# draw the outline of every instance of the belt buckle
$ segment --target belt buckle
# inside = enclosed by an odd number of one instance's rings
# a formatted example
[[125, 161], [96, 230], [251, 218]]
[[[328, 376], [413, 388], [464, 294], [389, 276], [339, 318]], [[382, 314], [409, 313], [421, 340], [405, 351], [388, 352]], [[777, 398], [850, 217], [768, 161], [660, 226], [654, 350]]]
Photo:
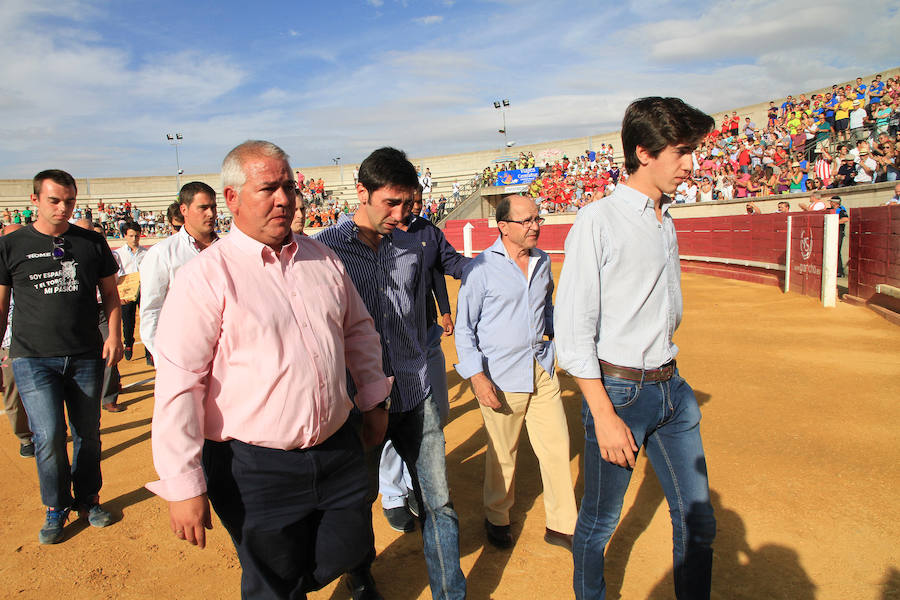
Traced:
[[675, 368], [675, 364], [670, 364], [663, 368], [663, 372], [664, 380], [668, 380], [672, 378], [674, 374]]

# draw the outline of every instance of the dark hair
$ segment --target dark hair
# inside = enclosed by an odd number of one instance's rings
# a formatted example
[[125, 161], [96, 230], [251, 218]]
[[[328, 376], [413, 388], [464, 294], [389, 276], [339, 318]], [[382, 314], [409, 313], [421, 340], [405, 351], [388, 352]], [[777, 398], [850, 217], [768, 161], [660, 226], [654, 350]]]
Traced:
[[636, 153], [637, 146], [644, 148], [654, 159], [667, 146], [685, 143], [693, 144], [699, 142], [701, 138], [713, 129], [715, 123], [713, 118], [699, 110], [688, 105], [678, 98], [646, 97], [634, 101], [626, 109], [622, 124], [622, 141], [625, 160], [625, 167], [629, 174], [635, 173], [640, 166]]
[[132, 221], [131, 222], [127, 222], [123, 230], [127, 233], [127, 231], [132, 230], [137, 232], [140, 237], [142, 230], [139, 224]]
[[182, 204], [189, 207], [193, 202], [194, 198], [197, 193], [204, 193], [210, 196], [212, 200], [216, 200], [216, 193], [208, 184], [198, 181], [193, 181], [185, 184], [180, 190], [178, 204]]
[[68, 187], [74, 187], [77, 193], [77, 186], [75, 180], [72, 175], [64, 171], [56, 169], [50, 169], [39, 172], [33, 179], [33, 191], [35, 195], [39, 195], [42, 187], [43, 181], [48, 179], [61, 186]]
[[176, 219], [183, 222], [183, 217], [180, 211], [181, 202], [174, 202], [167, 208], [167, 220], [170, 224]]
[[383, 147], [374, 151], [359, 165], [358, 182], [371, 194], [384, 186], [392, 186], [414, 190], [418, 188], [419, 182], [416, 170], [403, 151], [390, 147]]

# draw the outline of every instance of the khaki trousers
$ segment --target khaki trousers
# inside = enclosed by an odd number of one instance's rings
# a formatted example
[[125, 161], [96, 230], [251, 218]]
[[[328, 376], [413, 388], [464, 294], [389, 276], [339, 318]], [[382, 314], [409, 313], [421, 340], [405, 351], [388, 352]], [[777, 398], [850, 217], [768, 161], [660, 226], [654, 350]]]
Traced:
[[17, 389], [10, 362], [8, 349], [1, 349], [0, 354], [0, 360], [2, 360], [2, 375], [5, 388], [3, 392], [4, 400], [4, 409], [14, 433], [18, 439], [20, 444], [27, 444], [32, 442], [32, 434], [29, 428], [27, 416]]
[[518, 445], [523, 423], [527, 428], [530, 441], [539, 462], [544, 495], [547, 528], [566, 534], [574, 533], [577, 516], [570, 466], [569, 437], [566, 417], [562, 406], [558, 378], [551, 378], [535, 360], [535, 393], [506, 393], [496, 390], [502, 407], [496, 411], [479, 404], [488, 438], [484, 485], [484, 503], [487, 520], [496, 525], [509, 525], [509, 509], [514, 505], [514, 482]]

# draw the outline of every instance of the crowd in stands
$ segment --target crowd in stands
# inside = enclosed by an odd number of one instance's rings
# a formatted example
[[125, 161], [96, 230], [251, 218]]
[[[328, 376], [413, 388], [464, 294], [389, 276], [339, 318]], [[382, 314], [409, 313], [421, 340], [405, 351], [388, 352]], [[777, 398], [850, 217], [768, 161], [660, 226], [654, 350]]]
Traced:
[[[679, 186], [674, 199], [676, 203], [720, 201], [840, 188], [861, 184], [898, 180], [898, 156], [900, 147], [900, 75], [886, 80], [878, 74], [869, 84], [857, 77], [855, 84], [833, 85], [831, 91], [809, 95], [788, 96], [780, 105], [770, 101], [766, 123], [759, 125], [749, 116], [739, 116], [736, 110], [727, 114], [695, 151], [693, 175]], [[505, 171], [538, 166], [540, 176], [529, 184], [529, 192], [538, 202], [542, 214], [573, 211], [612, 192], [620, 178], [627, 179], [627, 174], [615, 164], [613, 146], [604, 144], [596, 153], [589, 150], [571, 160], [567, 156], [552, 163], [536, 164], [534, 154], [522, 152], [516, 160], [501, 162], [483, 170], [480, 181], [483, 186], [497, 185], [498, 174]]]
[[[76, 205], [70, 222], [75, 223], [80, 220], [86, 220], [94, 224], [95, 229], [105, 234], [107, 238], [123, 239], [129, 225], [138, 224], [142, 236], [153, 237], [166, 237], [176, 232], [177, 228], [172, 225], [174, 216], [179, 223], [181, 219], [177, 201], [165, 211], [142, 210], [129, 200], [116, 204], [107, 204], [100, 198], [96, 207]], [[28, 207], [20, 210], [5, 208], [0, 215], [0, 227], [13, 224], [28, 225], [36, 219], [34, 211]], [[220, 208], [217, 215], [216, 229], [217, 233], [228, 233], [231, 225], [231, 217]]]
[[[527, 193], [531, 195], [539, 205], [540, 214], [544, 214], [574, 211], [597, 198], [610, 194], [623, 174], [615, 160], [613, 145], [603, 143], [598, 150], [585, 150], [584, 153], [572, 159], [564, 155], [561, 159], [551, 162], [545, 160], [538, 168], [539, 175], [528, 183]], [[521, 152], [516, 160], [497, 163], [492, 167], [488, 167], [482, 172], [481, 184], [485, 186], [496, 185], [498, 178], [503, 171], [535, 168], [536, 160], [532, 152]]]

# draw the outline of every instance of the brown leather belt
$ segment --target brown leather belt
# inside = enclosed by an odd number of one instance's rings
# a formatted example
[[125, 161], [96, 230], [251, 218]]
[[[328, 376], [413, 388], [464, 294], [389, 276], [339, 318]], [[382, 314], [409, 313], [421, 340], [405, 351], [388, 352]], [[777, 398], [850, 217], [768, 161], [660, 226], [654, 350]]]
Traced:
[[676, 368], [676, 361], [673, 360], [656, 369], [643, 370], [620, 366], [599, 359], [601, 369], [604, 376], [614, 377], [636, 382], [657, 382], [668, 381], [674, 375]]

